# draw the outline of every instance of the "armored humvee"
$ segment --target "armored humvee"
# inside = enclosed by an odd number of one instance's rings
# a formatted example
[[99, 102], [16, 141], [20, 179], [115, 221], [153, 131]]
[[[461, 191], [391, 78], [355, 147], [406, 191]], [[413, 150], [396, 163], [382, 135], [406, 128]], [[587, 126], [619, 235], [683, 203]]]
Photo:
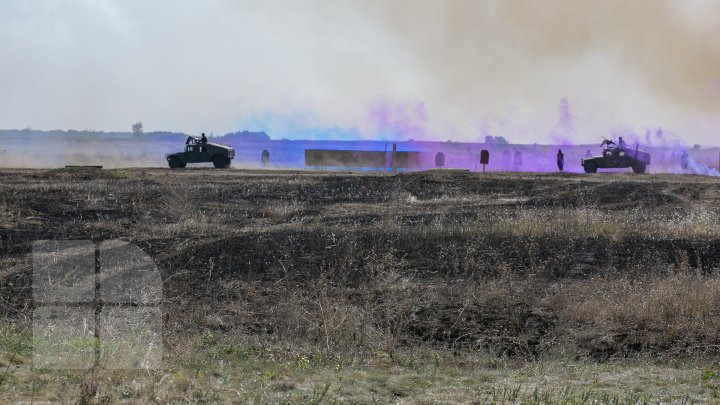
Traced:
[[184, 151], [165, 155], [170, 168], [184, 168], [189, 163], [197, 163], [212, 162], [215, 168], [226, 168], [230, 166], [230, 162], [235, 156], [235, 152], [233, 148], [227, 146], [211, 143], [203, 143], [194, 138], [189, 138]]
[[629, 148], [623, 144], [617, 145], [612, 141], [608, 140], [604, 140], [600, 147], [604, 147], [602, 156], [587, 157], [582, 159], [581, 163], [586, 173], [596, 173], [598, 168], [604, 169], [607, 168], [631, 168], [636, 173], [645, 173], [647, 167], [650, 163], [650, 154], [639, 150], [637, 145], [635, 149]]

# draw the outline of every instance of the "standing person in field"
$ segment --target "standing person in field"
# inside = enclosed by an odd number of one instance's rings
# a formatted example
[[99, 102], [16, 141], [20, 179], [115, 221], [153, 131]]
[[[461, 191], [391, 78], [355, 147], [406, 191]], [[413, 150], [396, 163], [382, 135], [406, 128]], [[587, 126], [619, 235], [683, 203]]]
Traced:
[[564, 170], [564, 155], [561, 149], [559, 149], [557, 155], [557, 165], [560, 172], [563, 172]]
[[689, 155], [687, 151], [684, 151], [681, 157], [681, 168], [685, 171], [688, 169], [689, 165]]

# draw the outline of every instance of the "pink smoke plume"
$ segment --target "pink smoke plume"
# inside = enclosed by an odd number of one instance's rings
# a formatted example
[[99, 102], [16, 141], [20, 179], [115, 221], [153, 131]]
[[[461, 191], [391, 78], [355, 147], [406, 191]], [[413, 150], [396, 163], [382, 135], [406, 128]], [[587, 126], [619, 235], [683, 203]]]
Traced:
[[717, 169], [711, 167], [704, 163], [698, 162], [691, 156], [687, 155], [683, 155], [681, 158], [681, 166], [683, 170], [683, 173], [690, 174], [710, 176], [716, 177], [720, 176], [720, 171]]
[[399, 102], [379, 101], [371, 104], [368, 110], [368, 121], [371, 129], [377, 134], [384, 138], [401, 139], [403, 140], [412, 139], [418, 140], [427, 138], [427, 132], [428, 115], [426, 107], [424, 103], [411, 101]]
[[551, 133], [551, 137], [554, 143], [560, 145], [570, 145], [574, 144], [575, 132], [574, 119], [570, 109], [570, 105], [567, 98], [561, 98], [558, 112], [559, 114], [559, 118], [555, 127]]

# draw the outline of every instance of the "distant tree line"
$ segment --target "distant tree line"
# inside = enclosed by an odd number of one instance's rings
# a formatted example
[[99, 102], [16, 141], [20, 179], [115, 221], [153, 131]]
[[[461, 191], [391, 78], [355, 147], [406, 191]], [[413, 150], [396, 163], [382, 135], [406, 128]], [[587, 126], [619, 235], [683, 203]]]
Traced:
[[263, 131], [256, 132], [252, 131], [239, 131], [237, 132], [229, 133], [222, 136], [217, 139], [230, 142], [261, 142], [270, 141], [271, 139], [269, 135]]
[[[189, 135], [183, 132], [161, 131], [144, 132], [142, 122], [138, 122], [132, 125], [130, 132], [111, 132], [88, 130], [50, 130], [46, 131], [27, 128], [22, 130], [14, 129], [10, 129], [0, 130], [0, 138], [15, 138], [29, 140], [48, 138], [64, 138], [73, 140], [92, 139], [105, 139], [136, 138], [142, 135], [142, 139], [157, 141], [172, 141], [183, 142]], [[271, 141], [270, 136], [264, 132], [242, 131], [229, 133], [214, 138], [215, 141], [232, 143], [243, 142], [262, 142]], [[192, 134], [198, 136], [201, 134]]]
[[501, 145], [506, 145], [510, 143], [503, 137], [501, 136], [496, 136], [494, 137], [490, 135], [486, 135], [485, 138], [484, 143], [486, 144]]

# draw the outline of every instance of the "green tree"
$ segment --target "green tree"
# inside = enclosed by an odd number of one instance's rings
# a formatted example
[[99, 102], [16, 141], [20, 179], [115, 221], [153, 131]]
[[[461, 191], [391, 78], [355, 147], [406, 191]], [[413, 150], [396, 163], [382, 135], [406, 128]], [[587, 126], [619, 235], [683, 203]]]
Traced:
[[132, 133], [136, 135], [142, 135], [143, 133], [143, 126], [142, 122], [136, 122], [136, 123], [132, 125]]

